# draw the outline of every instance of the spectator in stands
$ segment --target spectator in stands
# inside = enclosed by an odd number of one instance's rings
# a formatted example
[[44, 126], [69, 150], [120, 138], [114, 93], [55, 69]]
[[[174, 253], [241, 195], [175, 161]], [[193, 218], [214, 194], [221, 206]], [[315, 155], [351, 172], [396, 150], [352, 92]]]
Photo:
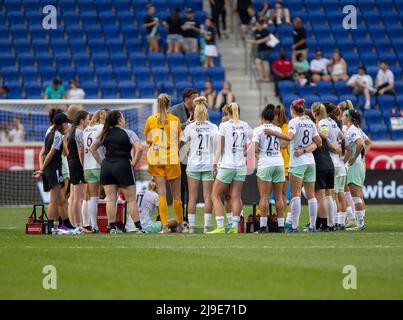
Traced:
[[309, 67], [309, 63], [303, 53], [298, 53], [296, 57], [296, 61], [293, 62], [294, 78], [299, 84], [299, 85], [304, 86], [308, 81]]
[[216, 96], [216, 92], [214, 89], [210, 80], [206, 80], [204, 88], [201, 93], [200, 95], [205, 97], [207, 100], [209, 108], [213, 108], [215, 105]]
[[18, 117], [14, 117], [12, 123], [12, 129], [9, 133], [9, 135], [11, 142], [15, 143], [19, 143], [24, 141], [25, 139], [25, 131], [23, 126], [21, 123], [21, 119]]
[[263, 4], [262, 8], [258, 13], [258, 17], [263, 20], [267, 23], [272, 25], [275, 17], [275, 11], [271, 9], [268, 1], [265, 1]]
[[183, 32], [182, 27], [184, 23], [180, 15], [180, 11], [179, 9], [175, 9], [173, 13], [170, 17], [167, 18], [166, 22], [164, 22], [164, 25], [168, 27], [168, 31], [167, 42], [168, 44], [167, 53], [180, 53], [181, 51], [181, 47], [183, 40]]
[[[171, 114], [178, 117], [180, 120], [182, 132], [186, 127], [186, 126], [194, 121], [193, 114], [193, 104], [194, 100], [198, 97], [198, 91], [194, 88], [187, 88], [183, 90], [182, 103], [175, 105], [171, 108]], [[182, 207], [184, 214], [186, 211], [186, 218], [187, 216], [188, 190], [188, 186], [186, 169], [187, 167], [186, 162], [184, 163], [181, 162], [181, 195]]]
[[389, 69], [389, 62], [387, 61], [382, 61], [380, 64], [380, 69], [379, 69], [376, 77], [375, 82], [376, 95], [390, 94], [395, 95], [394, 82], [394, 76], [393, 72]]
[[261, 12], [264, 17], [264, 19], [268, 21], [268, 23], [272, 24], [275, 23], [276, 25], [280, 25], [282, 23], [282, 19], [284, 19], [285, 23], [289, 24], [291, 23], [290, 18], [290, 13], [288, 8], [282, 6], [282, 4], [281, 0], [276, 0], [274, 9], [270, 9], [269, 6], [269, 2], [267, 1], [264, 2], [263, 7]]
[[366, 109], [370, 109], [371, 103], [370, 99], [371, 97], [371, 93], [375, 92], [375, 89], [373, 87], [373, 80], [370, 75], [368, 75], [367, 76], [365, 67], [361, 66], [357, 69], [357, 74], [353, 75], [347, 82], [347, 86], [352, 87], [354, 95], [358, 96], [363, 94], [365, 98], [365, 103], [364, 108]]
[[73, 79], [69, 81], [69, 89], [67, 92], [67, 99], [72, 100], [76, 100], [85, 99], [85, 93], [83, 89], [79, 87], [77, 80], [75, 80]]
[[255, 26], [256, 22], [257, 21], [259, 20], [259, 16], [256, 12], [253, 6], [251, 6], [247, 8], [247, 12], [249, 17], [249, 23], [248, 27], [251, 29]]
[[328, 69], [330, 73], [331, 77], [331, 80], [335, 82], [338, 81], [344, 81], [348, 80], [347, 67], [347, 65], [345, 61], [338, 50], [336, 50], [333, 54], [332, 58], [329, 62], [328, 65]]
[[328, 66], [329, 60], [323, 57], [322, 52], [318, 47], [315, 51], [315, 58], [310, 62], [311, 82], [315, 83], [319, 81], [330, 81], [330, 77], [328, 73]]
[[233, 93], [231, 88], [232, 86], [230, 82], [228, 81], [224, 81], [223, 87], [221, 91], [218, 94], [216, 98], [215, 108], [219, 110], [222, 110], [223, 106], [229, 104], [233, 102], [235, 102], [235, 97]]
[[144, 23], [143, 25], [147, 32], [147, 39], [149, 43], [149, 52], [158, 52], [159, 50], [158, 39], [158, 33], [159, 19], [156, 17], [154, 17], [155, 12], [155, 8], [152, 4], [148, 4], [147, 7], [147, 14], [144, 19]]
[[300, 53], [304, 54], [305, 59], [308, 55], [307, 42], [307, 34], [305, 29], [302, 24], [302, 21], [300, 17], [297, 17], [293, 19], [293, 28], [294, 26], [293, 33], [294, 43], [292, 46], [292, 52], [293, 50], [292, 59], [293, 63], [296, 59], [296, 54]]
[[6, 99], [8, 96], [9, 89], [8, 88], [6, 85], [2, 85], [1, 87], [0, 85], [0, 99]]
[[61, 82], [59, 78], [55, 78], [52, 82], [52, 84], [47, 87], [46, 88], [44, 94], [44, 99], [54, 100], [61, 99], [65, 99], [66, 96], [64, 87], [61, 84]]
[[213, 24], [212, 19], [208, 18], [207, 18], [205, 22], [205, 29], [203, 34], [205, 41], [206, 45], [205, 46], [205, 61], [204, 66], [205, 68], [214, 67], [214, 58], [218, 57], [218, 52], [216, 44], [216, 31]]
[[211, 8], [212, 16], [217, 32], [219, 39], [221, 39], [220, 20], [221, 17], [221, 21], [223, 29], [223, 35], [228, 39], [228, 35], [226, 31], [227, 27], [226, 22], [226, 4], [227, 0], [209, 0]]
[[279, 58], [275, 59], [272, 64], [272, 71], [274, 75], [274, 77], [276, 93], [278, 96], [278, 81], [285, 80], [292, 80], [293, 78], [293, 68], [291, 59], [288, 58], [285, 50], [281, 48]]
[[252, 4], [252, 0], [236, 0], [236, 5], [234, 9], [234, 12], [238, 12], [239, 17], [241, 24], [241, 33], [242, 31], [241, 37], [243, 37], [245, 32], [247, 31], [250, 18], [249, 14], [248, 13], [248, 8], [253, 5]]
[[9, 135], [8, 126], [6, 122], [2, 122], [0, 126], [0, 143], [9, 143], [11, 140]]
[[183, 47], [185, 51], [185, 52], [189, 52], [194, 53], [198, 51], [198, 34], [201, 32], [200, 25], [195, 21], [193, 11], [190, 7], [186, 11], [186, 18], [183, 25], [182, 25], [184, 41], [183, 39]]
[[248, 39], [247, 41], [254, 44], [258, 45], [257, 52], [256, 66], [259, 72], [260, 76], [260, 81], [269, 81], [269, 61], [270, 57], [271, 49], [266, 43], [270, 40], [270, 35], [268, 31], [263, 25], [264, 24], [263, 20], [258, 20], [255, 25], [254, 36], [255, 39]]

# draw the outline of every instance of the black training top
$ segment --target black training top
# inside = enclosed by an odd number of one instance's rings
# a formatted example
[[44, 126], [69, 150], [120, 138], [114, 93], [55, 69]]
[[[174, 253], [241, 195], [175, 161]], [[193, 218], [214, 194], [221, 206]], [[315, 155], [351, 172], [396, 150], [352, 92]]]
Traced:
[[132, 145], [139, 140], [138, 136], [132, 131], [127, 129], [123, 129], [119, 127], [113, 127], [108, 133], [102, 143], [100, 140], [96, 140], [98, 144], [102, 144], [105, 148], [105, 159], [113, 160], [126, 159], [131, 159], [131, 155]]
[[[295, 44], [301, 40], [304, 39], [308, 38], [307, 37], [306, 31], [304, 27], [299, 27], [301, 28], [295, 28], [293, 31], [294, 44]], [[305, 43], [302, 44], [298, 46], [295, 50], [303, 50], [307, 48], [307, 44], [305, 40]]]
[[333, 170], [335, 169], [330, 155], [328, 146], [325, 140], [322, 145], [322, 147], [316, 149], [313, 153], [316, 165], [316, 170], [318, 171], [329, 170]]
[[[260, 40], [269, 36], [269, 33], [267, 29], [263, 29], [261, 30], [256, 30], [254, 31], [254, 35], [256, 40]], [[260, 43], [258, 46], [258, 51], [267, 51], [272, 49], [264, 43]]]
[[[183, 36], [186, 38], [197, 38], [199, 33], [192, 29], [185, 29], [183, 32]], [[184, 22], [184, 25], [188, 27], [195, 27], [199, 29], [200, 27], [199, 23], [197, 23], [194, 19], [190, 19], [186, 18]]]
[[166, 22], [168, 25], [168, 34], [177, 34], [182, 35], [183, 33], [183, 31], [181, 27], [183, 24], [183, 20], [180, 18], [176, 19], [172, 17], [168, 17], [166, 21]]
[[216, 44], [215, 40], [216, 34], [215, 28], [213, 27], [207, 27], [205, 33], [210, 36], [210, 38], [208, 41], [206, 38], [206, 44], [209, 45], [214, 45]]
[[[156, 19], [153, 16], [147, 15], [144, 18], [144, 24], [147, 24], [152, 22]], [[154, 26], [150, 26], [146, 28], [147, 33], [150, 34]]]
[[68, 160], [79, 160], [79, 154], [78, 149], [82, 144], [82, 137], [83, 133], [81, 129], [77, 128], [75, 128], [71, 135], [71, 136], [68, 143], [68, 148], [69, 152], [68, 156]]
[[56, 151], [50, 162], [48, 166], [49, 167], [52, 165], [62, 166], [62, 155], [63, 147], [62, 149], [63, 141], [63, 136], [59, 131], [55, 130], [50, 130], [48, 134], [46, 135], [44, 143], [45, 147], [45, 155], [46, 155], [52, 150], [50, 149], [55, 149]]

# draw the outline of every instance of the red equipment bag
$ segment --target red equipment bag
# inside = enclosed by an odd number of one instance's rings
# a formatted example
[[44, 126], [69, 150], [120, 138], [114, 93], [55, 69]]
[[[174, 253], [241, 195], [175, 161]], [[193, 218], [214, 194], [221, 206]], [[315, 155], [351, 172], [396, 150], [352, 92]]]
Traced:
[[256, 215], [256, 207], [257, 207], [256, 203], [253, 203], [253, 212], [252, 214], [248, 216], [248, 219], [246, 225], [246, 233], [253, 233], [259, 230], [260, 228], [260, 216]]
[[[52, 228], [48, 220], [48, 218], [46, 214], [44, 205], [42, 204], [36, 204], [33, 206], [33, 210], [31, 214], [28, 218], [28, 222], [26, 225], [26, 234], [38, 235], [39, 234], [51, 234], [52, 232]], [[41, 213], [39, 217], [37, 217], [36, 208], [40, 207], [41, 209]]]
[[275, 233], [279, 232], [278, 222], [277, 219], [277, 215], [272, 213], [272, 206], [270, 202], [269, 205], [269, 210], [268, 227], [268, 232], [272, 232]]

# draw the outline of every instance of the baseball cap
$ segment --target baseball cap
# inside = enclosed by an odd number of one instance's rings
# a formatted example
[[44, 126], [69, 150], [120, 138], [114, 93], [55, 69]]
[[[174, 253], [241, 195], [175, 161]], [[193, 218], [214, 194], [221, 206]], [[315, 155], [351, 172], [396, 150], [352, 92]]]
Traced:
[[72, 123], [72, 122], [67, 116], [65, 113], [59, 113], [54, 116], [54, 122], [56, 125], [60, 125], [64, 123]]
[[186, 13], [193, 13], [193, 12], [192, 8], [187, 8], [186, 11]]

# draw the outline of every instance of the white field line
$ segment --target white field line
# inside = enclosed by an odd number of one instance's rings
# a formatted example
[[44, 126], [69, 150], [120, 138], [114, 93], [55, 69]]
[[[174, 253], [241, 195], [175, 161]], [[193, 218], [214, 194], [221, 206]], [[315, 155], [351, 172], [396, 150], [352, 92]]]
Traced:
[[403, 245], [373, 245], [341, 246], [327, 245], [319, 246], [321, 245], [313, 246], [269, 246], [265, 245], [259, 246], [236, 245], [232, 246], [176, 246], [177, 245], [169, 246], [144, 246], [139, 246], [32, 246], [0, 247], [0, 249], [16, 249], [29, 250], [33, 249], [40, 250], [64, 250], [68, 249], [79, 250], [114, 249], [145, 249], [168, 250], [215, 250], [226, 249], [224, 250], [233, 249], [258, 249], [287, 250], [289, 249], [318, 250], [339, 249], [337, 250], [360, 249], [403, 249]]

